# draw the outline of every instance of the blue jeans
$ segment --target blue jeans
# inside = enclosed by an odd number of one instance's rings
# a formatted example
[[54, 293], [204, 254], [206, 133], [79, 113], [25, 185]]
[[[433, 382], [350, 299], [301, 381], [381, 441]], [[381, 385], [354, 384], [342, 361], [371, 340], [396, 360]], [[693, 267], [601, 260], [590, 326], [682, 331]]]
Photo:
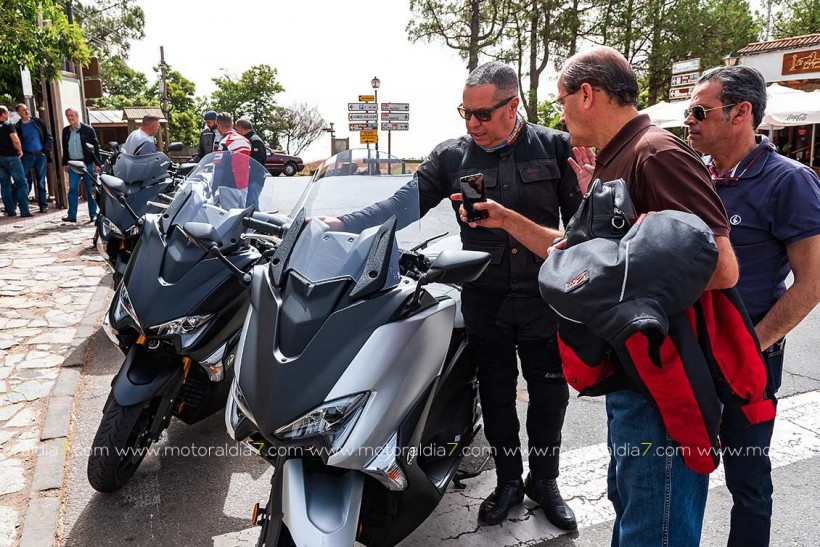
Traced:
[[[724, 419], [720, 432], [721, 443], [723, 448], [723, 463], [727, 487], [732, 495], [733, 503], [728, 544], [731, 547], [740, 546], [744, 547], [769, 546], [772, 510], [772, 497], [771, 462], [769, 456], [769, 451], [774, 425], [774, 420], [746, 427], [733, 425]], [[773, 395], [780, 386], [782, 377], [783, 347], [776, 351], [764, 353], [768, 371], [768, 394]]]
[[629, 390], [624, 390], [608, 394], [606, 398], [608, 425], [608, 447], [611, 455], [608, 476], [608, 497], [613, 504], [616, 514], [611, 545], [615, 547], [654, 546], [652, 547], [699, 546], [709, 481], [708, 476], [696, 473], [685, 466], [678, 446], [670, 438], [658, 412], [646, 396]]
[[35, 172], [36, 183], [39, 190], [38, 195], [38, 205], [42, 208], [47, 207], [47, 200], [48, 196], [46, 184], [47, 157], [43, 154], [36, 155], [29, 153], [25, 153], [21, 159], [27, 181], [32, 168]]
[[248, 190], [246, 201], [246, 207], [253, 206], [255, 207], [255, 210], [260, 211], [259, 202], [259, 197], [263, 188], [264, 183], [264, 179], [260, 181], [255, 181], [253, 180], [249, 181]]
[[19, 205], [21, 215], [26, 215], [30, 213], [29, 209], [28, 198], [29, 189], [22, 163], [17, 156], [0, 156], [0, 191], [7, 216], [15, 214], [17, 205]]
[[[68, 204], [68, 218], [77, 219], [77, 214], [79, 198], [79, 186], [81, 177], [84, 182], [89, 213], [90, 218], [96, 217], [97, 211], [97, 205], [93, 198], [93, 188], [91, 176], [87, 173], [82, 175], [76, 173], [69, 168], [68, 170], [69, 181]], [[85, 164], [89, 173], [94, 172], [94, 162]]]

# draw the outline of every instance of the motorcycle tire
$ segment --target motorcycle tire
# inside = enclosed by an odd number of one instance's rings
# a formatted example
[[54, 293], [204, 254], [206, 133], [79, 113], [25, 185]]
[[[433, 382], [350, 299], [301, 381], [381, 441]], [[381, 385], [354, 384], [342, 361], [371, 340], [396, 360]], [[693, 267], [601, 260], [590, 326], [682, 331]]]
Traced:
[[94, 439], [88, 461], [87, 474], [90, 485], [99, 492], [112, 492], [121, 488], [135, 473], [152, 442], [149, 430], [157, 410], [157, 400], [152, 400], [145, 403], [129, 406], [120, 406], [115, 400], [111, 400], [108, 409], [104, 414]]
[[[262, 525], [257, 547], [297, 547], [286, 525], [282, 522], [279, 532], [278, 538], [269, 538], [269, 520], [267, 517]], [[268, 510], [270, 507], [270, 503], [269, 501], [267, 508]]]

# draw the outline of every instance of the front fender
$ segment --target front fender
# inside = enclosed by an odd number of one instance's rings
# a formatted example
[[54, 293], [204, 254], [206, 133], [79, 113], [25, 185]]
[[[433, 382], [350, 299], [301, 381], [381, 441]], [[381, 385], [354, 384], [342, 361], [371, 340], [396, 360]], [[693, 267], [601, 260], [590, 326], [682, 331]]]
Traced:
[[142, 345], [134, 345], [128, 353], [118, 373], [112, 381], [112, 389], [113, 397], [120, 406], [128, 406], [143, 403], [157, 396], [161, 396], [179, 388], [183, 379], [184, 372], [181, 362], [155, 356]]
[[364, 474], [351, 470], [339, 475], [335, 473], [324, 473], [318, 469], [306, 470], [301, 459], [288, 459], [283, 466], [282, 503], [283, 521], [287, 526], [294, 541], [298, 546], [318, 546], [353, 545], [356, 539], [364, 481]]

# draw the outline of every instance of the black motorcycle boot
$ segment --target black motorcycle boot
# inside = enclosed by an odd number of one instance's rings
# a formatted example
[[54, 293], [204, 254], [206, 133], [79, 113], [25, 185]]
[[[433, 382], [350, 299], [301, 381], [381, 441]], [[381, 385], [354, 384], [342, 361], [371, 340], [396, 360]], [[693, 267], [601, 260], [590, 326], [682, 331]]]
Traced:
[[480, 522], [486, 524], [498, 524], [502, 522], [506, 519], [510, 509], [515, 506], [519, 505], [523, 502], [524, 494], [524, 487], [521, 479], [516, 479], [511, 481], [499, 481], [494, 491], [481, 503], [478, 517]]
[[565, 530], [577, 530], [577, 522], [573, 511], [562, 498], [555, 479], [539, 480], [533, 479], [529, 473], [524, 483], [524, 491], [529, 498], [540, 505], [544, 511], [546, 517], [551, 523], [560, 529]]

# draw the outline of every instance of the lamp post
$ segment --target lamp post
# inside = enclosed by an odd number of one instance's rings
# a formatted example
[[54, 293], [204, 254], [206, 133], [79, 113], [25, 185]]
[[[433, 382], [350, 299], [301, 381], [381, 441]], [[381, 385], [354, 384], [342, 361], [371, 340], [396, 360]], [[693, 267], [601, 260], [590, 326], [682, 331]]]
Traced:
[[724, 65], [728, 67], [732, 67], [737, 65], [740, 57], [737, 53], [733, 51], [723, 58]]
[[376, 122], [377, 140], [375, 144], [376, 156], [378, 161], [379, 155], [378, 128], [379, 128], [379, 111], [378, 94], [378, 90], [380, 86], [380, 80], [375, 75], [371, 82], [372, 87], [374, 90], [374, 101], [376, 105], [376, 113], [377, 117]]

